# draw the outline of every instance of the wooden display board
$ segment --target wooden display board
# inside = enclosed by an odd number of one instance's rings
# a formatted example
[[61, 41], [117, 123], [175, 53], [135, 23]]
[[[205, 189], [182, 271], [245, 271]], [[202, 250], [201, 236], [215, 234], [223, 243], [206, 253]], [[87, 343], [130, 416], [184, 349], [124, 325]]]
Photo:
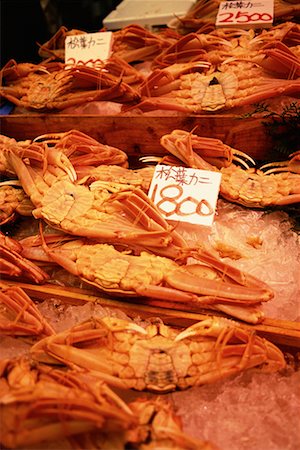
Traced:
[[45, 133], [64, 132], [75, 129], [85, 133], [101, 142], [121, 149], [131, 156], [148, 155], [161, 155], [165, 153], [159, 142], [162, 136], [169, 133], [175, 129], [190, 131], [200, 136], [211, 137], [220, 139], [228, 145], [232, 147], [245, 152], [257, 160], [270, 160], [279, 155], [274, 154], [272, 141], [261, 118], [241, 118], [241, 116], [229, 115], [165, 116], [107, 116], [85, 115], [81, 116], [57, 114], [39, 114], [21, 115], [13, 114], [5, 116], [0, 116], [0, 128], [2, 134], [19, 140], [32, 139]]

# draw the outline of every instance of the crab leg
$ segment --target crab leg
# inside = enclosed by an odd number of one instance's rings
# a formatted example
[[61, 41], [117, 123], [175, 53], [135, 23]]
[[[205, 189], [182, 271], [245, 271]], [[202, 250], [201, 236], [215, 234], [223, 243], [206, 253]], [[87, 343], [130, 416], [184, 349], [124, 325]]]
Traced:
[[196, 135], [191, 132], [189, 133], [183, 130], [174, 130], [169, 134], [163, 135], [160, 140], [161, 145], [169, 152], [181, 161], [183, 161], [187, 166], [207, 170], [216, 170], [216, 168], [227, 167], [232, 163], [232, 160], [238, 161], [248, 169], [251, 164], [255, 165], [255, 161], [250, 156], [223, 143], [221, 140], [213, 138], [208, 138]]
[[86, 166], [89, 164], [95, 166], [95, 165], [108, 164], [121, 165], [127, 168], [128, 162], [128, 158], [126, 153], [119, 149], [108, 145], [104, 145], [87, 135], [77, 130], [70, 130], [69, 132], [63, 133], [58, 133], [41, 135], [34, 139], [34, 142], [42, 142], [55, 147], [55, 149], [62, 151], [70, 160], [77, 172], [77, 166], [82, 165]]
[[[29, 197], [34, 196], [38, 194], [38, 190], [35, 185], [35, 181], [34, 178], [35, 172], [30, 173], [30, 168], [22, 161], [21, 157], [12, 151], [8, 150], [6, 152], [8, 159], [12, 165], [23, 187], [26, 187], [25, 191]], [[48, 151], [46, 156], [49, 164], [46, 164], [47, 169], [49, 168], [51, 163], [55, 166], [54, 173], [58, 176], [63, 176], [67, 177], [71, 181], [75, 181], [77, 177], [76, 171], [66, 156], [61, 152], [57, 152], [51, 148], [51, 151]], [[61, 169], [60, 172], [57, 168]], [[28, 157], [31, 155], [25, 155]], [[45, 163], [47, 162], [44, 158]]]
[[[210, 280], [201, 278], [201, 270], [198, 278], [197, 271], [194, 272], [189, 270], [190, 266], [189, 265], [185, 267], [185, 271], [177, 271], [173, 274], [171, 273], [166, 275], [165, 278], [169, 285], [185, 292], [192, 292], [196, 294], [212, 296], [217, 302], [220, 297], [222, 300], [227, 299], [234, 299], [238, 303], [256, 303], [270, 300], [274, 295], [271, 289], [264, 283], [259, 281], [254, 277], [249, 279], [245, 276], [244, 282], [239, 285], [227, 283], [220, 281]], [[192, 268], [197, 270], [197, 264]], [[239, 272], [238, 275], [242, 275]]]
[[208, 69], [211, 64], [205, 61], [195, 61], [197, 62], [192, 62], [180, 64], [180, 63], [169, 65], [166, 70], [162, 69], [155, 69], [144, 82], [140, 85], [140, 92], [142, 96], [161, 96], [171, 91], [179, 88], [181, 83], [180, 79], [178, 77], [183, 74], [198, 71], [202, 69]]
[[[225, 348], [225, 346], [234, 335], [239, 340], [246, 343], [249, 338], [249, 334], [242, 327], [236, 327], [233, 332], [227, 334], [226, 339], [222, 335], [222, 328], [224, 331], [224, 324], [226, 329], [226, 323], [229, 330], [232, 326], [230, 319], [220, 318], [219, 320], [215, 320], [215, 318], [210, 318], [197, 323], [196, 323], [179, 333], [175, 338], [175, 342], [179, 342], [188, 338], [194, 338], [205, 336], [218, 338], [218, 336], [222, 336], [223, 341], [222, 346], [220, 340], [218, 341], [218, 345], [220, 345], [221, 353], [225, 356], [230, 350]], [[282, 352], [274, 345], [262, 340], [255, 342], [256, 353], [263, 353], [267, 350], [267, 354], [270, 359], [270, 366], [266, 365], [265, 371], [272, 370], [277, 366], [276, 361], [280, 367], [280, 365], [284, 365], [284, 358]], [[241, 361], [241, 367], [246, 367], [247, 362], [247, 358]], [[252, 345], [255, 332], [250, 335], [249, 343], [252, 339]]]
[[238, 99], [239, 100], [233, 99], [234, 100], [229, 99], [226, 104], [226, 110], [236, 106], [245, 106], [259, 102], [274, 97], [274, 96], [287, 95], [297, 96], [300, 92], [300, 79], [289, 81], [291, 80], [277, 80], [273, 79], [271, 80], [267, 80], [263, 83], [259, 85], [254, 89], [252, 93]]
[[279, 73], [285, 75], [289, 79], [295, 79], [300, 76], [300, 62], [299, 58], [286, 45], [279, 41], [278, 42], [266, 44], [260, 52], [265, 57], [258, 63], [263, 67], [268, 70]]
[[0, 304], [4, 305], [4, 310], [0, 315], [0, 328], [1, 334], [12, 335], [34, 335], [45, 334], [50, 335], [54, 333], [53, 329], [36, 307], [34, 303], [22, 289], [18, 287], [11, 287], [2, 282], [0, 285]]
[[22, 246], [16, 241], [12, 239], [7, 237], [0, 232], [0, 274], [10, 277], [22, 276], [35, 282], [36, 283], [41, 283], [45, 281], [49, 278], [48, 274], [35, 264], [21, 255], [22, 251]]

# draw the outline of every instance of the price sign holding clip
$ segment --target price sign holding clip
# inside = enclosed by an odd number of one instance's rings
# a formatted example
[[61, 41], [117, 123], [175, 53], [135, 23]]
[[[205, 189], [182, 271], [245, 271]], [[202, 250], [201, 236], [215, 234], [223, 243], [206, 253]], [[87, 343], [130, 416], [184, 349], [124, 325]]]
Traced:
[[216, 20], [216, 27], [222, 27], [231, 26], [248, 29], [253, 28], [267, 28], [272, 27], [274, 15], [274, 0], [244, 0], [242, 1], [223, 1], [220, 3]]
[[80, 34], [67, 36], [65, 42], [65, 60], [66, 68], [69, 68], [75, 65], [82, 65], [98, 69], [103, 69], [103, 63], [110, 57], [112, 46], [113, 34], [110, 30], [109, 32], [101, 32]]
[[182, 221], [201, 225], [212, 226], [219, 192], [221, 178], [221, 173], [204, 170], [164, 165], [158, 164], [155, 169], [148, 195], [164, 217], [168, 220], [177, 221]]

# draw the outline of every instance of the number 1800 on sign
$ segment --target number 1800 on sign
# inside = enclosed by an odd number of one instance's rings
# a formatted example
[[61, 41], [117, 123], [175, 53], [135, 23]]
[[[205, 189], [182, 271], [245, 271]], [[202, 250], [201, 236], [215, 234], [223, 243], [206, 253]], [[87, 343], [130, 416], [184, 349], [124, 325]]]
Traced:
[[211, 225], [213, 221], [220, 182], [220, 173], [180, 167], [173, 167], [160, 165], [156, 167], [149, 191], [149, 196], [164, 217], [168, 220], [181, 221], [205, 225]]

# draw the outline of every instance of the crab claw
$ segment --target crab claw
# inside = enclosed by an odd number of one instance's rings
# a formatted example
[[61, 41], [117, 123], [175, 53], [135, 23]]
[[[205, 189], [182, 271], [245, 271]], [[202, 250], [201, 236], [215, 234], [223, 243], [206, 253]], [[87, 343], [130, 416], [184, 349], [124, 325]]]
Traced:
[[56, 150], [53, 147], [49, 152], [48, 163], [58, 167], [69, 177], [70, 181], [75, 182], [77, 179], [77, 174], [73, 166], [68, 157], [61, 152]]
[[266, 175], [277, 172], [290, 172], [295, 173], [300, 175], [300, 151], [296, 151], [298, 152], [295, 152], [290, 155], [288, 160], [276, 162], [273, 162], [262, 165], [260, 168], [264, 173]]
[[234, 343], [238, 346], [240, 351], [243, 348], [242, 352], [243, 354], [238, 364], [240, 369], [250, 368], [260, 363], [263, 371], [268, 372], [285, 368], [286, 364], [284, 356], [280, 349], [270, 342], [256, 335], [256, 332], [252, 330], [246, 330], [237, 323], [232, 320], [216, 317], [212, 317], [197, 323], [196, 323], [179, 333], [174, 340], [178, 343], [188, 339], [199, 341], [206, 338], [216, 339], [215, 348], [215, 352], [218, 353], [217, 359], [220, 365], [222, 364], [222, 358], [228, 357], [233, 355], [230, 347]]
[[210, 336], [217, 337], [220, 333], [223, 328], [234, 326], [235, 322], [229, 319], [223, 318], [217, 318], [212, 317], [196, 323], [187, 328], [180, 333], [174, 338], [176, 342], [182, 341], [183, 339], [190, 338], [194, 336]]

